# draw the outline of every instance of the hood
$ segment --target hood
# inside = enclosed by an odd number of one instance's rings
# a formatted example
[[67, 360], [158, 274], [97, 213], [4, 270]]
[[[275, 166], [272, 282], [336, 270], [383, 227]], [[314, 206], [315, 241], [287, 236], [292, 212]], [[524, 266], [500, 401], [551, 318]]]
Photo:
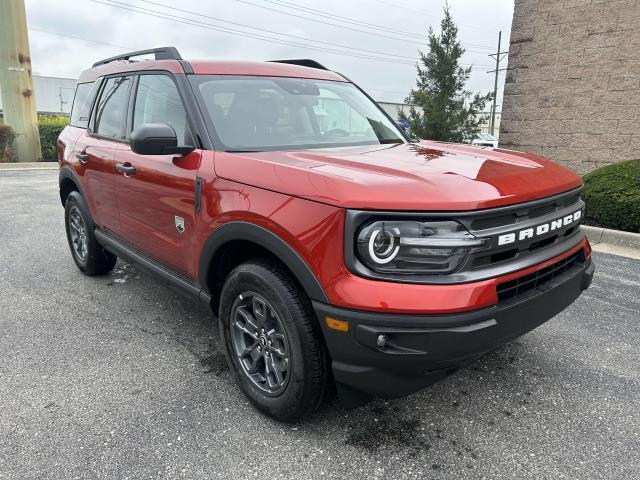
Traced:
[[215, 159], [216, 174], [222, 178], [299, 197], [346, 208], [385, 210], [472, 210], [514, 204], [542, 198], [581, 186], [581, 178], [567, 169], [536, 155], [497, 149], [424, 141], [416, 144], [401, 144], [309, 150], [238, 153], [217, 152]]

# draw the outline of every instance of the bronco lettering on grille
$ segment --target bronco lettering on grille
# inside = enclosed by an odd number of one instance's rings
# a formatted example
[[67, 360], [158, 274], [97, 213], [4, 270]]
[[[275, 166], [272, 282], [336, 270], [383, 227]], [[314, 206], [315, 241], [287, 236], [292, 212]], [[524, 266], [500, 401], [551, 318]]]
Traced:
[[576, 222], [581, 218], [582, 211], [580, 210], [573, 213], [547, 223], [542, 224], [515, 232], [500, 235], [498, 238], [498, 245], [501, 246], [543, 235], [549, 232], [557, 230]]

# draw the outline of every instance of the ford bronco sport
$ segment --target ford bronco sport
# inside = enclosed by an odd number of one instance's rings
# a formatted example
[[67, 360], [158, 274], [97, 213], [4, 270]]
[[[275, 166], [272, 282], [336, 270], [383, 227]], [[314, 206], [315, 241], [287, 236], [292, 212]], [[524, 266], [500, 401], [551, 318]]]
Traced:
[[334, 388], [346, 406], [356, 406], [373, 397], [401, 397], [436, 382], [493, 349], [537, 327], [567, 307], [589, 286], [594, 271], [590, 246], [580, 227], [584, 205], [579, 196], [582, 179], [569, 171], [536, 155], [411, 139], [361, 89], [344, 77], [311, 60], [288, 60], [258, 63], [240, 62], [184, 61], [173, 46], [123, 55], [97, 62], [79, 78], [70, 123], [59, 136], [60, 192], [69, 244], [76, 266], [87, 275], [106, 274], [120, 256], [182, 294], [204, 303], [217, 317], [227, 359], [239, 386], [257, 408], [278, 420], [293, 421], [311, 413]]

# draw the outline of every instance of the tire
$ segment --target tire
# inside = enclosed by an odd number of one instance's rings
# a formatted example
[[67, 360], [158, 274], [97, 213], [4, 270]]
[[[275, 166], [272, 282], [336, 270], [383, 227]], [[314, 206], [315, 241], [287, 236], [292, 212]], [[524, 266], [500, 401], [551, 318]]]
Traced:
[[96, 239], [94, 233], [95, 224], [89, 214], [84, 199], [77, 191], [72, 191], [65, 201], [65, 226], [68, 243], [73, 259], [79, 270], [88, 276], [104, 275], [113, 269], [117, 260], [116, 256], [103, 249]]
[[[328, 391], [329, 375], [329, 361], [319, 325], [308, 298], [275, 261], [257, 260], [238, 265], [226, 278], [221, 294], [220, 309], [220, 328], [228, 363], [240, 388], [259, 411], [279, 421], [294, 422], [312, 413], [319, 407]], [[250, 351], [242, 359], [238, 353], [242, 351]], [[280, 377], [275, 371], [280, 368]]]

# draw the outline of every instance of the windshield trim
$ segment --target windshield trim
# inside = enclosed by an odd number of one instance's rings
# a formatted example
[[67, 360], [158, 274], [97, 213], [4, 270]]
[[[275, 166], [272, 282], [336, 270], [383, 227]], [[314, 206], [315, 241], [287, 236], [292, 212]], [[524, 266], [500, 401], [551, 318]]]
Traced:
[[268, 146], [249, 148], [228, 149], [224, 150], [227, 153], [255, 153], [271, 151], [289, 151], [312, 150], [324, 149], [345, 148], [367, 146], [399, 145], [405, 143], [399, 139], [398, 141], [394, 141], [372, 142], [366, 141], [347, 143], [334, 143], [318, 144], [282, 145]]
[[290, 151], [333, 148], [393, 144], [412, 143], [412, 140], [407, 133], [375, 100], [356, 84], [343, 75], [345, 80], [331, 80], [308, 78], [308, 80], [330, 83], [352, 85], [368, 99], [374, 106], [393, 126], [399, 135], [398, 141], [367, 141], [346, 143], [331, 143], [269, 146], [249, 148], [235, 148], [225, 145], [219, 137], [205, 103], [199, 87], [200, 80], [204, 78], [212, 78], [227, 79], [231, 78], [244, 79], [266, 79], [271, 78], [275, 79], [290, 78], [297, 80], [304, 80], [304, 78], [294, 77], [243, 75], [213, 74], [192, 74], [186, 76], [189, 82], [208, 132], [212, 139], [214, 150], [232, 153], [269, 151]]

